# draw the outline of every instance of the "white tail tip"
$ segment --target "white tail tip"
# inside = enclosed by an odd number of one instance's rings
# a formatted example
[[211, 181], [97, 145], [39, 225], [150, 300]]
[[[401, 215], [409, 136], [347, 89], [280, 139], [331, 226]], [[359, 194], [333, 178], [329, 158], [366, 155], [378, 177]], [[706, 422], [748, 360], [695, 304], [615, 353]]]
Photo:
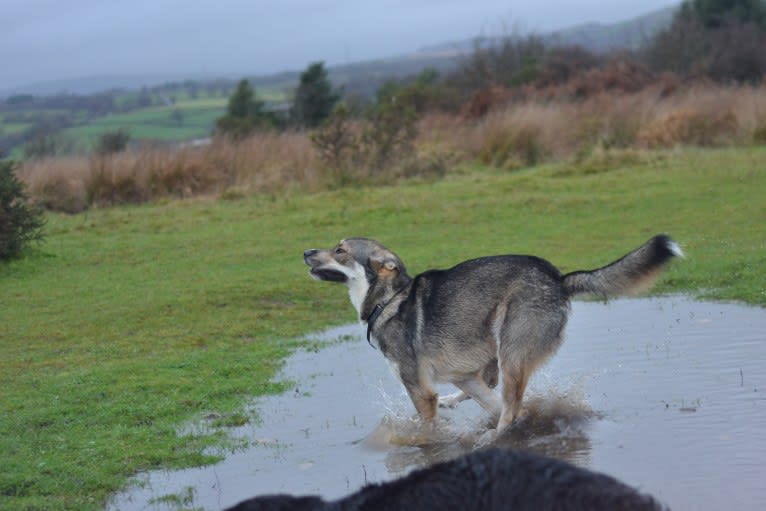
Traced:
[[670, 252], [675, 256], [681, 258], [685, 258], [685, 255], [679, 244], [676, 242], [672, 240], [668, 242], [667, 247]]

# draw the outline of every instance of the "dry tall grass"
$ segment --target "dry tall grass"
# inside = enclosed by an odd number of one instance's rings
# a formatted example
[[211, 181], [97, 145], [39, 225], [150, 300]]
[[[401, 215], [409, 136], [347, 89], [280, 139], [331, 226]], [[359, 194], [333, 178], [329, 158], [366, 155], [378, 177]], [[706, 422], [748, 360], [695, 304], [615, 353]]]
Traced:
[[164, 197], [185, 197], [220, 194], [224, 192], [251, 193], [283, 191], [293, 188], [308, 190], [317, 189], [323, 182], [315, 152], [307, 136], [299, 133], [260, 133], [240, 142], [218, 139], [203, 147], [151, 147], [110, 155], [44, 159], [24, 163], [20, 177], [28, 184], [31, 196], [48, 209], [73, 213], [81, 211], [89, 207], [144, 202]]
[[[582, 100], [538, 99], [512, 102], [496, 107], [479, 120], [441, 114], [427, 114], [420, 119], [417, 139], [414, 144], [418, 159], [416, 163], [397, 161], [375, 177], [377, 182], [427, 173], [438, 175], [446, 165], [477, 160], [499, 167], [513, 168], [586, 155], [594, 150], [663, 148], [687, 145], [707, 146], [766, 143], [766, 83], [759, 87], [699, 85], [677, 89], [669, 95], [664, 88], [649, 87], [637, 92], [605, 92]], [[28, 162], [22, 168], [21, 177], [29, 186], [31, 196], [49, 209], [74, 213], [90, 207], [150, 201], [163, 197], [280, 192], [296, 189], [312, 191], [334, 183], [337, 172], [324, 166], [307, 133], [260, 133], [238, 143], [220, 139], [204, 147], [150, 148], [113, 155], [84, 158], [59, 158]]]
[[612, 93], [600, 94], [581, 101], [551, 100], [530, 100], [519, 103], [512, 102], [495, 110], [477, 122], [446, 132], [452, 136], [451, 145], [461, 148], [464, 153], [492, 165], [510, 167], [526, 166], [543, 161], [555, 161], [595, 149], [632, 148], [641, 149], [664, 148], [687, 145], [710, 146], [758, 143], [766, 122], [766, 87], [726, 86], [699, 85], [669, 95], [655, 87], [634, 93]]

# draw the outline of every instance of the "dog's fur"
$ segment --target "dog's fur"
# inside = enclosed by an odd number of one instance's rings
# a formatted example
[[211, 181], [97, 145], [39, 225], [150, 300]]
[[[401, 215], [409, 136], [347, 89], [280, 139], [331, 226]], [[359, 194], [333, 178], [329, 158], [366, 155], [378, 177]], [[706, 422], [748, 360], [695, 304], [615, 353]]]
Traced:
[[[438, 400], [433, 383], [453, 383], [463, 392], [449, 397], [442, 403], [450, 406], [470, 396], [498, 419], [497, 431], [501, 432], [519, 415], [523, 396], [529, 377], [560, 346], [570, 307], [570, 297], [580, 294], [593, 294], [605, 297], [635, 293], [652, 286], [666, 262], [683, 253], [671, 238], [659, 234], [612, 264], [590, 271], [578, 271], [563, 275], [548, 261], [533, 256], [511, 255], [485, 257], [466, 261], [446, 270], [430, 270], [411, 278], [398, 256], [376, 241], [364, 238], [347, 238], [330, 250], [306, 250], [303, 258], [315, 279], [347, 284], [351, 301], [375, 342], [405, 387], [421, 418], [428, 423], [436, 417]], [[491, 390], [498, 379], [498, 368], [502, 377], [502, 400]]]
[[340, 500], [329, 502], [315, 496], [268, 495], [251, 499], [232, 507], [229, 511], [425, 511], [429, 510], [492, 511], [498, 510], [529, 511], [577, 510], [600, 511], [658, 511], [665, 508], [650, 496], [642, 494], [612, 477], [580, 468], [564, 462], [520, 451], [509, 451], [490, 449], [472, 453], [457, 459], [416, 471], [401, 479], [389, 483], [367, 485], [359, 491]]

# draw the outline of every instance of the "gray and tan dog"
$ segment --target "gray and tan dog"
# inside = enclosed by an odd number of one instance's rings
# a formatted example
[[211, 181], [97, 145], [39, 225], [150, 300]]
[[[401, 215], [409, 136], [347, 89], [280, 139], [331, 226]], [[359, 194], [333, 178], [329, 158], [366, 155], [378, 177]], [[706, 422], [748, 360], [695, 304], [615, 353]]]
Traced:
[[[534, 256], [508, 255], [485, 257], [466, 261], [446, 270], [430, 270], [411, 278], [398, 256], [376, 241], [364, 238], [347, 238], [330, 250], [306, 250], [303, 258], [315, 279], [347, 284], [351, 301], [367, 329], [368, 341], [377, 345], [405, 387], [421, 418], [428, 423], [436, 417], [439, 402], [434, 383], [452, 383], [462, 391], [441, 400], [442, 405], [452, 406], [465, 398], [472, 398], [498, 419], [497, 432], [501, 432], [519, 416], [524, 392], [531, 374], [556, 351], [562, 342], [572, 297], [583, 293], [607, 297], [637, 293], [652, 286], [666, 263], [674, 257], [683, 255], [677, 243], [667, 236], [659, 234], [612, 264], [590, 271], [577, 271], [563, 275], [550, 262]], [[498, 367], [502, 378], [502, 400], [491, 388], [497, 383]]]

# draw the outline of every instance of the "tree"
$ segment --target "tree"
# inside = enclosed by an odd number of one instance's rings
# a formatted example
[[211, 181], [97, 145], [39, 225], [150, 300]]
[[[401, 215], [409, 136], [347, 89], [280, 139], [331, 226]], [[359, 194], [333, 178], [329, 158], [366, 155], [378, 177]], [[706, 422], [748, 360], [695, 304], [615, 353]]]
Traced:
[[182, 110], [178, 108], [174, 108], [171, 113], [170, 116], [171, 120], [179, 127], [183, 125], [184, 119], [184, 114]]
[[753, 23], [766, 30], [766, 2], [762, 0], [687, 0], [682, 6], [682, 15], [687, 16], [691, 15], [695, 16], [708, 28], [718, 28], [732, 22], [743, 23]]
[[26, 159], [38, 159], [73, 153], [76, 151], [76, 141], [73, 136], [62, 132], [58, 124], [54, 123], [42, 122], [27, 130], [24, 135], [27, 140], [23, 147], [23, 154]]
[[670, 27], [657, 35], [647, 50], [648, 63], [657, 70], [682, 74], [703, 75], [721, 82], [759, 82], [766, 72], [766, 0], [687, 0], [683, 4]]
[[272, 124], [272, 118], [263, 111], [263, 103], [256, 99], [255, 91], [247, 79], [242, 79], [229, 99], [226, 115], [218, 119], [216, 125], [218, 132], [236, 138], [241, 138], [248, 135], [259, 128], [268, 126]]
[[139, 108], [143, 108], [151, 106], [153, 102], [151, 94], [145, 85], [140, 91], [137, 100], [137, 104]]
[[129, 132], [122, 128], [116, 130], [103, 133], [99, 136], [95, 150], [97, 154], [104, 155], [116, 153], [124, 151], [126, 149], [131, 137]]
[[43, 240], [42, 229], [45, 222], [40, 210], [30, 205], [23, 183], [18, 180], [14, 174], [15, 164], [10, 161], [0, 161], [0, 260], [7, 260], [19, 254], [30, 242]]
[[320, 125], [332, 112], [334, 106], [341, 96], [333, 89], [323, 62], [316, 62], [309, 65], [300, 77], [300, 81], [295, 93], [291, 116], [297, 125], [312, 128]]

